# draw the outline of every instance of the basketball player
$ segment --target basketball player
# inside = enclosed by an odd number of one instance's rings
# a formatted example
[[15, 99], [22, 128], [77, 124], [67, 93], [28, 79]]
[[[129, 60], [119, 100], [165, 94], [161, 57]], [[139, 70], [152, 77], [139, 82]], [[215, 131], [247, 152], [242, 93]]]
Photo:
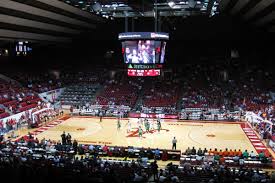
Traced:
[[143, 131], [140, 125], [138, 131], [139, 138], [142, 138]]
[[102, 122], [102, 120], [103, 114], [101, 110], [99, 114], [100, 118], [100, 122]]
[[142, 117], [140, 120], [140, 125], [143, 125], [146, 120], [146, 118], [143, 119]]
[[120, 130], [121, 126], [120, 119], [118, 116], [117, 123], [117, 130]]
[[153, 118], [151, 122], [149, 122], [151, 129], [152, 130], [156, 130], [154, 129], [155, 121]]
[[147, 119], [146, 119], [144, 123], [145, 128], [146, 132], [149, 132], [150, 128], [150, 124]]
[[139, 117], [137, 122], [138, 124], [139, 127], [141, 124], [141, 119]]
[[174, 150], [175, 149], [176, 151], [176, 145], [177, 141], [175, 136], [172, 141], [172, 150]]
[[62, 145], [66, 145], [67, 142], [66, 137], [65, 131], [64, 130], [62, 135], [61, 133]]
[[161, 129], [161, 123], [159, 117], [157, 120], [157, 129], [159, 133]]
[[131, 123], [129, 119], [126, 125], [127, 125], [127, 132], [128, 134], [131, 130]]

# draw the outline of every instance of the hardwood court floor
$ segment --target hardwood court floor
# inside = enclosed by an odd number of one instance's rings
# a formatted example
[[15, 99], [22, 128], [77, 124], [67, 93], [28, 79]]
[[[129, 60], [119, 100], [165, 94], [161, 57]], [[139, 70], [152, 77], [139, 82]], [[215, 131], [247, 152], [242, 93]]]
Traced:
[[102, 145], [106, 144], [108, 145], [145, 147], [172, 149], [172, 138], [176, 137], [178, 141], [177, 148], [183, 151], [188, 147], [204, 148], [233, 149], [238, 149], [252, 151], [256, 151], [243, 131], [239, 123], [225, 123], [219, 122], [215, 123], [195, 122], [179, 122], [168, 120], [162, 123], [162, 129], [159, 133], [155, 130], [151, 130], [150, 133], [144, 133], [143, 138], [139, 138], [137, 134], [137, 119], [130, 119], [131, 123], [131, 132], [127, 133], [128, 124], [126, 124], [128, 120], [121, 120], [121, 130], [117, 129], [117, 119], [103, 119], [103, 122], [99, 122], [99, 118], [79, 117], [72, 117], [62, 123], [43, 132], [35, 136], [39, 139], [45, 138], [55, 140], [61, 140], [60, 134], [64, 131], [71, 134], [72, 138], [78, 140], [79, 143], [88, 144], [97, 144]]

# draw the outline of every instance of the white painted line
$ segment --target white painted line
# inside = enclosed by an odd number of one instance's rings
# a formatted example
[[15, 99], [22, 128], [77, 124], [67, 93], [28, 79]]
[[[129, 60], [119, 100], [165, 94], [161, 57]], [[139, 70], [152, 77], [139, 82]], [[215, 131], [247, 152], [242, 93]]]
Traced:
[[40, 129], [48, 130], [50, 128], [48, 127], [44, 127]]
[[46, 130], [37, 130], [37, 132], [44, 132]]
[[258, 139], [258, 137], [256, 136], [248, 136], [249, 139]]
[[50, 124], [46, 126], [52, 126], [52, 127], [57, 125], [55, 124]]
[[261, 143], [251, 143], [255, 146], [265, 146]]
[[251, 142], [260, 142], [260, 140], [258, 139], [250, 139]]
[[37, 132], [44, 132], [46, 130], [37, 130]]
[[256, 150], [265, 150], [267, 148], [263, 147], [255, 147]]
[[256, 135], [253, 133], [246, 133], [246, 135], [251, 136]]

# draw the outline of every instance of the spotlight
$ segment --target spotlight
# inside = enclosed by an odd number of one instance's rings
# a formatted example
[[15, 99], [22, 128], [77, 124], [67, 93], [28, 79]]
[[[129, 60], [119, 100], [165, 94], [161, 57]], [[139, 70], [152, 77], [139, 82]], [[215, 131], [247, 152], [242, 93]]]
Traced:
[[175, 2], [173, 0], [169, 0], [171, 1], [168, 1], [168, 5], [172, 8], [175, 6]]
[[93, 11], [98, 12], [102, 10], [101, 4], [97, 2], [94, 3], [96, 4], [93, 4], [91, 8], [92, 8]]

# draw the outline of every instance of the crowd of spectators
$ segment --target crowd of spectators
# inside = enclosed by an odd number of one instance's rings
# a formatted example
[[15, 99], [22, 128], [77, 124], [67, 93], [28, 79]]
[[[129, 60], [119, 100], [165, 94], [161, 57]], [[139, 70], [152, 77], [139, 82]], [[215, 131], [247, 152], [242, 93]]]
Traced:
[[[130, 78], [126, 76], [126, 74], [119, 71], [108, 71], [105, 69], [93, 69], [90, 71], [82, 72], [65, 70], [36, 73], [17, 72], [16, 74], [9, 73], [8, 75], [27, 86], [31, 87], [34, 90], [42, 92], [34, 88], [40, 88], [44, 91], [58, 87], [81, 83], [92, 84], [99, 84], [104, 85], [113, 78], [115, 78], [115, 85], [130, 83], [133, 87], [134, 85], [140, 90], [142, 87], [144, 100], [154, 97], [159, 101], [151, 105], [161, 105], [162, 99], [171, 96], [172, 98], [178, 95], [189, 100], [183, 104], [189, 106], [196, 105], [214, 107], [237, 107], [236, 105], [242, 105], [245, 98], [248, 108], [258, 108], [262, 104], [270, 103], [269, 90], [270, 92], [272, 86], [271, 82], [274, 81], [274, 77], [270, 71], [265, 67], [246, 65], [237, 62], [228, 64], [223, 63], [209, 64], [210, 63], [196, 64], [188, 64], [175, 69], [171, 73], [166, 74], [164, 78], [152, 78], [147, 82], [146, 82], [148, 78], [141, 79], [137, 82], [137, 78]], [[175, 102], [172, 102], [168, 105], [174, 105]], [[43, 88], [44, 84], [47, 88]]]
[[[272, 100], [269, 93], [271, 89], [259, 84], [265, 79], [260, 76], [256, 74], [248, 68], [245, 70], [240, 70], [237, 66], [230, 66], [223, 68], [216, 67], [212, 66], [208, 67], [207, 65], [197, 65], [196, 67], [192, 66], [189, 66], [193, 73], [188, 73], [186, 74], [192, 78], [183, 79], [182, 83], [183, 83], [182, 107], [185, 108], [189, 107], [202, 108], [208, 108], [235, 109], [254, 110], [261, 109], [261, 107], [267, 106], [272, 103]], [[238, 68], [240, 71], [238, 73]]]
[[11, 118], [7, 120], [6, 119], [5, 125], [3, 121], [4, 120], [0, 120], [0, 134], [5, 134], [5, 133], [23, 128], [31, 128], [40, 126], [41, 124], [46, 122], [55, 119], [55, 118], [64, 114], [63, 110], [60, 110], [56, 108], [48, 108], [48, 106], [50, 106], [43, 102], [40, 102], [42, 103], [38, 106], [34, 108], [29, 111], [24, 111], [19, 118]]
[[51, 121], [57, 117], [64, 114], [62, 110], [52, 108], [48, 108], [44, 110], [36, 113], [34, 112], [36, 111], [32, 111], [33, 117], [32, 123], [39, 124], [43, 122]]
[[[95, 90], [87, 95], [76, 95], [72, 92], [74, 102], [86, 101], [79, 106], [90, 114], [98, 115], [102, 111], [106, 111], [106, 113], [113, 114], [132, 112], [170, 114], [178, 114], [186, 119], [190, 116], [192, 112], [180, 112], [186, 108], [202, 109], [203, 114], [211, 116], [210, 109], [217, 109], [224, 119], [232, 119], [231, 112], [237, 112], [252, 111], [262, 118], [274, 122], [274, 94], [272, 95], [274, 77], [272, 72], [265, 67], [256, 67], [235, 62], [224, 64], [225, 63], [211, 64], [190, 64], [174, 69], [163, 77], [157, 78], [135, 78], [127, 77], [126, 74], [119, 71], [112, 71], [108, 72], [104, 69], [93, 70], [89, 72], [54, 71], [41, 73], [32, 73], [32, 74], [20, 72], [10, 76], [22, 83], [26, 87], [22, 87], [16, 83], [8, 83], [0, 79], [0, 119], [19, 112], [25, 111], [40, 105], [41, 101], [36, 92], [42, 92], [74, 84], [80, 84], [79, 86], [84, 88], [88, 85], [97, 85], [99, 90]], [[120, 110], [121, 106], [130, 107], [126, 110]], [[63, 104], [71, 99], [64, 97]], [[100, 110], [93, 108], [94, 105], [100, 106]], [[205, 119], [203, 116], [197, 119]], [[214, 117], [219, 116], [215, 114]]]
[[155, 82], [145, 83], [145, 86], [143, 92], [143, 101], [142, 105], [145, 107], [173, 107], [175, 108], [178, 101], [178, 97], [179, 89], [178, 84], [170, 81], [157, 81], [159, 82]]
[[[121, 182], [125, 181], [130, 182], [132, 181], [137, 182], [146, 182], [150, 175], [150, 168], [144, 166], [136, 161], [105, 161], [100, 158], [97, 149], [96, 151], [97, 146], [87, 146], [90, 148], [85, 151], [85, 146], [79, 145], [74, 139], [73, 143], [64, 143], [43, 139], [40, 142], [38, 139], [34, 139], [30, 133], [27, 140], [23, 138], [16, 142], [6, 141], [1, 140], [0, 149], [0, 169], [4, 176], [8, 176], [10, 181], [19, 181], [38, 182], [58, 181], [79, 182]], [[99, 148], [103, 151], [108, 151], [107, 145]], [[78, 153], [86, 155], [80, 157], [76, 154]], [[10, 173], [14, 176], [9, 177]]]
[[101, 117], [99, 116], [112, 117], [127, 117], [131, 109], [129, 106], [120, 105], [97, 105], [87, 104], [83, 106], [72, 106], [71, 109], [71, 113], [75, 115], [91, 116], [96, 116]]
[[51, 74], [47, 72], [40, 73], [34, 72], [30, 73], [22, 72], [17, 72], [15, 73], [9, 73], [9, 76], [22, 84], [27, 88], [36, 92], [41, 93], [56, 89], [61, 87], [62, 85], [61, 80], [60, 80], [53, 74]]
[[[249, 153], [246, 149], [245, 151], [228, 149], [222, 150], [213, 149], [190, 148], [188, 147], [182, 156], [181, 161], [179, 166], [169, 163], [165, 169], [160, 169], [159, 174], [159, 182], [199, 182], [203, 183], [210, 182], [208, 183], [217, 182], [248, 182], [274, 182], [275, 178], [275, 174], [268, 174], [267, 172], [263, 172], [259, 167], [264, 168], [272, 167], [272, 156], [266, 157], [264, 153], [262, 152], [257, 155], [252, 151]], [[257, 162], [257, 164], [250, 164], [253, 162]], [[262, 164], [259, 166], [259, 161]]]
[[[261, 151], [258, 155], [255, 151], [248, 152], [248, 150], [246, 150], [242, 151], [241, 149], [237, 150], [238, 149], [231, 150], [233, 149], [227, 149], [227, 148], [223, 150], [222, 149], [218, 150], [217, 148], [213, 149], [205, 149], [207, 148], [202, 149], [200, 148], [196, 149], [195, 147], [191, 148], [188, 147], [185, 152], [181, 153], [186, 156], [183, 157], [191, 157], [197, 159], [195, 160], [201, 162], [205, 161], [214, 163], [215, 162], [223, 165], [233, 163], [231, 164], [244, 165], [245, 161], [257, 161], [258, 165], [262, 164], [262, 167], [272, 167], [272, 157], [270, 153], [266, 154], [268, 152], [265, 152]], [[185, 159], [182, 160], [186, 160], [186, 158]]]
[[[0, 170], [3, 178], [7, 177], [11, 181], [43, 182], [54, 181], [79, 182], [146, 182], [150, 181], [159, 182], [197, 182], [201, 183], [226, 182], [266, 182], [268, 183], [274, 181], [274, 175], [264, 172], [260, 169], [243, 166], [233, 167], [229, 167], [223, 164], [218, 159], [212, 162], [203, 160], [201, 164], [194, 166], [187, 162], [182, 163], [179, 165], [174, 165], [170, 163], [164, 168], [159, 168], [156, 161], [149, 162], [141, 160], [144, 158], [133, 160], [128, 160], [128, 153], [113, 155], [109, 153], [123, 152], [118, 149], [109, 147], [105, 145], [101, 146], [87, 145], [78, 144], [76, 140], [70, 143], [55, 141], [48, 139], [41, 139], [40, 141], [29, 133], [27, 140], [22, 138], [14, 143], [9, 140], [1, 139], [0, 148]], [[197, 150], [193, 149], [187, 149], [185, 155], [197, 155], [201, 152], [219, 154], [210, 150]], [[247, 150], [243, 152], [236, 151], [240, 156], [249, 157], [253, 157], [252, 153], [248, 154]], [[121, 156], [125, 159], [113, 159], [103, 158], [106, 156]], [[157, 154], [157, 148], [154, 153]], [[227, 153], [225, 150], [223, 154]]]
[[182, 166], [176, 166], [171, 163], [167, 165], [166, 169], [160, 169], [159, 174], [159, 182], [187, 182], [210, 183], [218, 183], [222, 182], [229, 183], [257, 183], [264, 182], [269, 183], [274, 182], [274, 173], [271, 175], [259, 169], [244, 167], [234, 168], [222, 165], [216, 164], [217, 163], [211, 164], [206, 162], [199, 166], [190, 166], [189, 164], [185, 164]]
[[96, 98], [93, 104], [106, 105], [123, 105], [136, 108], [140, 112], [145, 111], [149, 111], [145, 108], [151, 108], [150, 112], [163, 107], [162, 113], [175, 113], [185, 108], [218, 108], [225, 112], [229, 111], [244, 110], [254, 111], [255, 113], [264, 114], [269, 119], [273, 119], [274, 113], [274, 103], [270, 94], [272, 90], [274, 78], [273, 74], [267, 68], [255, 67], [232, 62], [226, 64], [222, 63], [214, 64], [190, 64], [175, 69], [163, 78], [133, 78], [127, 76], [119, 71], [109, 71], [102, 69], [93, 70], [88, 72], [52, 71], [45, 74], [35, 74], [19, 73], [12, 77], [23, 83], [28, 88], [35, 91], [41, 92], [74, 84], [93, 84], [100, 85], [103, 89]]
[[96, 99], [95, 104], [100, 105], [123, 105], [131, 107], [133, 107], [137, 101], [139, 88], [133, 83], [131, 82], [115, 80], [110, 80], [104, 87], [103, 91], [100, 94]]
[[[0, 79], [0, 105], [2, 105], [7, 109], [4, 109], [5, 113], [10, 113], [14, 114], [25, 111], [34, 107], [38, 106], [41, 101], [41, 100], [35, 92], [31, 90], [24, 87], [21, 87], [18, 83], [12, 82], [8, 82]], [[9, 117], [6, 115], [0, 117], [4, 118], [5, 117]], [[1, 111], [3, 112], [3, 107]]]
[[12, 73], [7, 73], [7, 75], [13, 79], [14, 79], [19, 82], [25, 87], [36, 92], [41, 93], [56, 89], [61, 88], [65, 86], [69, 86], [73, 84], [96, 84], [105, 82], [105, 75], [107, 74], [102, 74], [102, 70], [99, 70], [93, 69], [93, 71], [86, 71], [88, 72], [61, 70], [55, 70], [39, 72], [33, 71], [35, 72], [25, 72], [19, 71]]
[[[261, 140], [264, 140], [266, 142], [267, 146], [269, 146], [274, 150], [275, 150], [275, 146], [274, 144], [275, 140], [275, 136], [274, 121], [270, 122], [262, 121], [263, 122], [256, 123], [252, 123], [253, 126], [255, 131], [260, 135]], [[273, 141], [273, 143], [271, 142], [269, 141]]]
[[136, 111], [141, 113], [148, 114], [177, 114], [178, 112], [175, 106], [173, 107], [144, 107], [142, 104], [140, 107], [139, 105], [136, 109]]

